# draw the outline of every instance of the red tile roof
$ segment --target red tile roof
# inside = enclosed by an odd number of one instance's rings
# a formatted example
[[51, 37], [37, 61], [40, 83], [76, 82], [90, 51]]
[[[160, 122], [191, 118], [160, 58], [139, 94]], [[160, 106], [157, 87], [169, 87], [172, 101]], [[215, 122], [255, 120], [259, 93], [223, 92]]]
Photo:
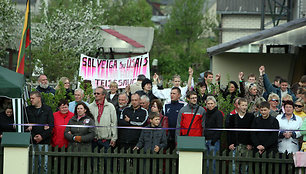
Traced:
[[118, 38], [119, 39], [120, 39], [132, 45], [137, 48], [140, 48], [145, 46], [132, 39], [114, 30], [110, 29], [101, 29], [104, 31]]

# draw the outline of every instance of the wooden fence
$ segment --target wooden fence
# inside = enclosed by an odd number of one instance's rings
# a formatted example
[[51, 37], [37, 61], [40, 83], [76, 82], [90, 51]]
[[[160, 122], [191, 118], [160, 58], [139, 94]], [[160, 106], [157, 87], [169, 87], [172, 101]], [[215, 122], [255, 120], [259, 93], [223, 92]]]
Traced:
[[259, 153], [247, 152], [243, 153], [233, 156], [233, 151], [229, 152], [224, 150], [221, 154], [217, 153], [214, 157], [211, 151], [211, 154], [205, 153], [203, 155], [203, 174], [213, 173], [213, 162], [215, 159], [215, 174], [230, 174], [234, 173], [239, 174], [239, 173], [258, 174], [306, 174], [305, 168], [295, 168], [292, 154], [270, 153], [268, 154], [264, 153], [260, 156]]
[[[59, 174], [106, 173], [111, 173], [115, 174], [119, 173], [130, 174], [174, 174], [178, 173], [178, 155], [175, 151], [171, 152], [168, 150], [161, 153], [146, 153], [142, 150], [138, 151], [129, 150], [125, 151], [117, 149], [109, 149], [105, 153], [103, 149], [99, 153], [96, 148], [93, 153], [91, 149], [79, 151], [74, 151], [70, 148], [66, 149], [52, 148], [49, 145], [49, 151], [33, 149], [31, 145], [29, 154], [30, 160], [29, 173], [39, 173], [38, 158], [42, 154], [41, 164], [45, 164], [44, 155], [48, 155], [48, 173]], [[237, 174], [246, 172], [249, 174], [305, 174], [306, 172], [305, 168], [295, 168], [292, 154], [287, 155], [285, 154], [273, 153], [260, 155], [257, 153], [248, 152], [239, 154], [234, 157], [232, 152], [223, 151], [221, 154], [217, 153], [214, 157], [212, 154], [204, 153], [203, 156], [203, 174], [213, 173], [213, 161], [215, 160], [215, 174], [232, 174], [233, 169]], [[32, 157], [33, 153], [35, 157], [34, 167], [32, 170]], [[234, 162], [235, 169], [232, 168]], [[207, 160], [209, 163], [207, 166]]]
[[[96, 148], [93, 153], [90, 149], [84, 149], [81, 151], [74, 151], [70, 148], [66, 149], [62, 148], [52, 148], [49, 145], [49, 151], [47, 152], [43, 149], [40, 151], [36, 148], [33, 149], [31, 145], [29, 156], [30, 160], [29, 173], [39, 173], [39, 162], [38, 157], [41, 156], [41, 164], [45, 163], [44, 155], [48, 155], [48, 173], [57, 174], [65, 174], [100, 173], [111, 173], [115, 174], [119, 173], [130, 174], [137, 174], [135, 173], [143, 174], [147, 174], [178, 173], [177, 169], [178, 165], [178, 154], [169, 150], [163, 152], [157, 153], [144, 152], [143, 150], [138, 151], [128, 150], [124, 152], [123, 150], [109, 148], [105, 154], [102, 148], [100, 153]], [[33, 153], [35, 157], [33, 170], [32, 167], [32, 157]]]

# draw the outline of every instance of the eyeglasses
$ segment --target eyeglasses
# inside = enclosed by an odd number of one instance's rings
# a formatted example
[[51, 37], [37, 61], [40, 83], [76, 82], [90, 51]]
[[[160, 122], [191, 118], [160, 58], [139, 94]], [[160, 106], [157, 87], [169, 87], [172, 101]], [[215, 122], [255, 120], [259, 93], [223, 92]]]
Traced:
[[94, 95], [100, 95], [102, 93], [96, 93], [95, 91]]
[[277, 99], [271, 99], [271, 101], [279, 102], [278, 101]]
[[299, 105], [295, 104], [294, 106], [300, 108], [304, 107], [302, 106], [304, 105]]

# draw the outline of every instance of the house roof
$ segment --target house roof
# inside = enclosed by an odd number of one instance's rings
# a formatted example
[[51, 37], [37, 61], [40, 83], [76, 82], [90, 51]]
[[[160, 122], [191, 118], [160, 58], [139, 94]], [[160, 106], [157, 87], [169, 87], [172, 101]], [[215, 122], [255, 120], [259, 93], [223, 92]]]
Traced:
[[110, 52], [111, 48], [113, 52], [118, 53], [145, 53], [150, 51], [152, 47], [154, 35], [154, 29], [151, 27], [141, 27], [121, 26], [101, 26], [101, 31], [102, 29], [100, 41], [101, 43], [100, 47], [104, 48], [105, 52]]
[[[266, 39], [264, 43], [267, 44], [275, 44], [275, 39], [269, 41], [267, 38], [278, 35], [297, 29], [300, 29], [301, 27], [305, 28], [306, 22], [306, 18], [300, 18], [278, 26], [269, 29], [263, 30], [247, 36], [234, 40], [227, 42], [208, 48], [207, 49], [207, 53], [211, 56], [227, 51], [231, 49], [235, 48], [252, 43], [258, 41], [262, 41], [260, 40]], [[291, 39], [291, 42], [282, 43], [278, 42], [276, 43], [279, 44], [283, 44], [302, 45], [306, 45], [306, 38], [302, 39], [299, 37], [305, 37], [303, 33], [302, 35], [298, 35]], [[292, 36], [293, 35], [296, 35], [295, 32], [290, 32]], [[285, 36], [283, 34], [282, 36], [278, 36], [278, 38], [281, 38]], [[291, 36], [287, 36], [287, 38], [289, 37]]]

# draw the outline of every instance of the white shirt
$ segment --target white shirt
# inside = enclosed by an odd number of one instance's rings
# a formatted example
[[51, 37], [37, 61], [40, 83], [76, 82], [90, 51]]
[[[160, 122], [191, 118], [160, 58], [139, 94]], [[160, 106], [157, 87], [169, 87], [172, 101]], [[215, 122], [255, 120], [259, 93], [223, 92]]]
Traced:
[[[293, 114], [290, 120], [287, 119], [285, 115], [286, 114], [281, 114], [276, 117], [279, 123], [280, 129], [287, 130], [299, 130], [303, 122], [301, 118], [300, 117]], [[287, 150], [288, 153], [293, 153], [299, 150], [298, 143], [298, 139], [296, 139], [301, 136], [301, 135], [300, 131], [295, 131], [296, 137], [296, 138], [294, 138], [290, 137], [289, 139], [283, 138], [279, 138], [279, 152], [283, 153]], [[280, 131], [279, 133], [281, 133]]]
[[[171, 92], [172, 88], [168, 88], [162, 89], [163, 90], [158, 89], [157, 85], [153, 85], [152, 90], [153, 95], [158, 98], [160, 99], [164, 99], [166, 103], [171, 102]], [[183, 101], [185, 101], [186, 94], [188, 90], [188, 86], [183, 87], [179, 86], [179, 87], [181, 91], [181, 95], [180, 99]], [[194, 81], [192, 77], [191, 86], [192, 87], [194, 87]]]

